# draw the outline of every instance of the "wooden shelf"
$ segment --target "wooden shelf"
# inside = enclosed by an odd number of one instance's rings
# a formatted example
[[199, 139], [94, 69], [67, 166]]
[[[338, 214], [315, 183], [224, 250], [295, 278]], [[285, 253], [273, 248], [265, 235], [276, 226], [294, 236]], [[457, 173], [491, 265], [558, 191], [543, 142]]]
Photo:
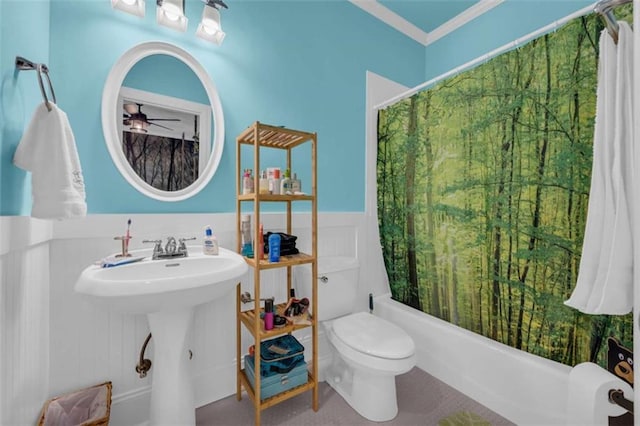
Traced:
[[[312, 326], [312, 324], [288, 324], [283, 327], [277, 328], [270, 330], [265, 330], [264, 325], [264, 321], [260, 318], [257, 319], [260, 324], [259, 336], [254, 336], [261, 340], [275, 337], [279, 335], [286, 334]], [[254, 326], [256, 318], [255, 311], [256, 310], [253, 309], [240, 312], [240, 320], [245, 325], [252, 335], [254, 334]], [[276, 310], [279, 316], [283, 314], [286, 303], [276, 305]], [[263, 312], [262, 308], [259, 312]]]
[[[283, 127], [267, 125], [257, 121], [241, 133], [237, 138], [237, 143], [253, 145], [258, 142], [260, 146], [283, 149], [290, 149], [311, 140], [316, 134], [294, 130]], [[256, 128], [258, 135], [258, 139], [256, 142]]]
[[[267, 259], [260, 259], [259, 264], [260, 269], [272, 269], [285, 267], [298, 265], [309, 264], [315, 261], [316, 257], [301, 252], [297, 254], [293, 255], [281, 256], [279, 262], [271, 262]], [[255, 258], [251, 258], [245, 257], [245, 260], [250, 266], [255, 268], [257, 263]]]
[[243, 387], [252, 401], [263, 410], [290, 398], [298, 395], [316, 387], [316, 382], [310, 372], [308, 372], [308, 378], [307, 383], [283, 392], [266, 399], [262, 399], [260, 402], [256, 401], [256, 396], [253, 388], [248, 378], [244, 369], [240, 370], [240, 380]]
[[[310, 246], [311, 254], [303, 253], [281, 256], [279, 262], [269, 262], [268, 257], [263, 259], [245, 258], [246, 263], [253, 268], [253, 297], [260, 299], [262, 271], [279, 268], [286, 268], [286, 295], [292, 287], [293, 266], [311, 265], [311, 294], [305, 296], [310, 300], [310, 312], [317, 312], [317, 235], [317, 133], [304, 132], [255, 122], [236, 137], [236, 165], [237, 175], [236, 188], [237, 244], [237, 252], [241, 251], [241, 221], [243, 202], [251, 202], [253, 210], [253, 241], [259, 241], [263, 238], [258, 226], [261, 221], [261, 202], [280, 202], [286, 204], [286, 210], [283, 229], [289, 234], [293, 234], [292, 223], [292, 210], [293, 202], [303, 201], [311, 204], [309, 215], [311, 233]], [[310, 318], [311, 324], [288, 324], [283, 327], [270, 330], [264, 330], [264, 322], [260, 317], [261, 309], [242, 310], [241, 301], [241, 284], [236, 286], [236, 314], [237, 336], [236, 342], [237, 366], [236, 396], [240, 401], [243, 387], [253, 402], [255, 426], [259, 426], [262, 410], [306, 391], [312, 390], [312, 409], [318, 411], [318, 323], [316, 317]], [[263, 340], [311, 327], [311, 342], [308, 377], [307, 383], [261, 401], [260, 390], [255, 392], [240, 364], [242, 357], [242, 329], [246, 329], [252, 336], [253, 343], [257, 349]], [[303, 195], [281, 195], [255, 193], [244, 195], [240, 194], [242, 186], [242, 153], [248, 149], [242, 150], [242, 145], [250, 145], [253, 149], [253, 170], [257, 173], [262, 170], [260, 160], [262, 147], [286, 150], [286, 169], [292, 170], [292, 149], [304, 143], [309, 143], [311, 159], [311, 180], [308, 193]], [[255, 358], [255, 371], [260, 371], [260, 357]], [[283, 313], [285, 304], [280, 304], [275, 308], [278, 313]], [[259, 375], [255, 381], [261, 381]], [[258, 184], [257, 177], [253, 183]]]
[[311, 195], [294, 195], [258, 194], [254, 193], [252, 194], [248, 194], [238, 195], [237, 198], [241, 201], [252, 201], [271, 202], [294, 201], [313, 201], [314, 197]]

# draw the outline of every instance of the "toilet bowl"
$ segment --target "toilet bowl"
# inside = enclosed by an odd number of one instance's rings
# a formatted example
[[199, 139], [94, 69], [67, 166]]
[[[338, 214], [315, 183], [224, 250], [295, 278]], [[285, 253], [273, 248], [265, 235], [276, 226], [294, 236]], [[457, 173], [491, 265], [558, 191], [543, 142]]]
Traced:
[[[318, 318], [325, 331], [331, 352], [331, 362], [328, 370], [322, 374], [328, 383], [351, 407], [368, 420], [381, 422], [393, 419], [398, 413], [395, 380], [395, 376], [405, 373], [415, 366], [415, 344], [411, 338], [404, 330], [388, 321], [367, 312], [350, 312], [356, 303], [358, 266], [356, 259], [334, 257], [318, 259], [318, 303], [319, 307]], [[309, 295], [311, 279], [302, 279], [299, 289], [305, 295]]]
[[351, 407], [364, 417], [373, 421], [387, 421], [396, 417], [398, 411], [396, 393], [395, 376], [409, 371], [416, 363], [414, 342], [402, 329], [387, 321], [368, 313], [361, 312], [348, 315], [332, 321], [323, 322], [331, 346], [334, 351], [331, 367], [326, 375], [328, 384], [340, 394]]

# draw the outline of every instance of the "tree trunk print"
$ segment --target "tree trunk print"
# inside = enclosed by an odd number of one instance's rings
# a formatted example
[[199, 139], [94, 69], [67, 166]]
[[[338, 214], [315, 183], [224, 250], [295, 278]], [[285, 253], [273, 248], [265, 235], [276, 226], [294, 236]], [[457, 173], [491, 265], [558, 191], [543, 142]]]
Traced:
[[407, 261], [409, 280], [408, 287], [409, 285], [407, 304], [417, 309], [421, 309], [417, 268], [415, 217], [416, 206], [414, 202], [415, 200], [415, 180], [417, 148], [418, 144], [417, 123], [417, 99], [412, 96], [409, 111], [409, 120], [407, 136], [407, 148], [405, 156], [406, 210], [407, 242]]
[[[590, 182], [597, 68], [597, 40], [602, 23], [591, 14], [545, 36], [434, 85], [420, 93], [380, 111], [378, 158], [378, 207], [381, 242], [392, 295], [396, 300], [508, 345], [570, 365], [590, 360], [606, 367], [606, 337], [612, 334], [631, 347], [633, 328], [632, 317], [587, 316], [563, 305], [574, 287], [580, 260]], [[619, 19], [630, 19], [633, 10], [622, 7], [616, 10]]]

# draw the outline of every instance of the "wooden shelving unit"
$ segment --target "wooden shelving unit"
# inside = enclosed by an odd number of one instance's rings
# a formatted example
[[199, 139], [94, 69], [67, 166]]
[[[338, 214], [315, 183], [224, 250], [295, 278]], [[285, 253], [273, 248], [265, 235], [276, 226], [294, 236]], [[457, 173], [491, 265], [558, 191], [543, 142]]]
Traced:
[[[312, 278], [311, 312], [318, 312], [317, 301], [317, 284], [313, 277], [317, 277], [317, 134], [299, 131], [255, 122], [245, 130], [236, 138], [237, 146], [236, 160], [237, 180], [236, 192], [237, 196], [237, 250], [241, 253], [241, 234], [240, 225], [243, 203], [253, 205], [252, 224], [255, 243], [262, 238], [259, 229], [261, 202], [277, 202], [286, 204], [285, 227], [288, 234], [292, 234], [292, 205], [297, 202], [311, 202], [311, 254], [301, 253], [289, 256], [281, 256], [280, 261], [273, 264], [266, 259], [244, 258], [253, 269], [254, 277], [253, 299], [261, 299], [260, 287], [261, 271], [270, 269], [287, 268], [287, 296], [292, 286], [292, 269], [299, 265], [312, 265]], [[243, 388], [247, 392], [254, 405], [256, 426], [260, 424], [262, 410], [307, 391], [312, 390], [312, 409], [318, 411], [318, 325], [316, 317], [312, 317], [309, 325], [295, 324], [288, 324], [284, 327], [266, 331], [260, 316], [262, 310], [259, 303], [254, 303], [254, 308], [242, 311], [240, 298], [241, 288], [238, 284], [236, 305], [237, 317], [237, 399], [241, 400]], [[260, 341], [309, 327], [312, 329], [312, 342], [311, 359], [307, 359], [308, 367], [308, 381], [304, 384], [266, 399], [260, 397], [260, 373], [254, 376], [255, 388], [251, 385], [241, 364], [243, 357], [241, 345], [242, 329], [248, 330], [254, 339], [255, 353], [255, 371], [260, 372]], [[292, 150], [298, 146], [311, 143], [311, 187], [307, 195], [278, 195], [258, 193], [261, 148], [273, 148], [286, 150], [286, 167], [292, 171]], [[241, 157], [243, 145], [249, 145], [253, 147], [255, 194], [242, 195], [242, 180]], [[277, 313], [282, 313], [285, 303], [277, 304]]]

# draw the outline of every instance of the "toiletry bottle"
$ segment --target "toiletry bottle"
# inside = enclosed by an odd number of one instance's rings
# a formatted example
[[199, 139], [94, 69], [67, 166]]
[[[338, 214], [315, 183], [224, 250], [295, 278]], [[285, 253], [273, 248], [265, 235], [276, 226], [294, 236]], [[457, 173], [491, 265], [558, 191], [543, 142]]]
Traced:
[[269, 262], [279, 262], [280, 258], [280, 245], [281, 239], [280, 235], [276, 233], [272, 233], [268, 238], [269, 252]]
[[203, 242], [203, 253], [207, 255], [219, 255], [219, 248], [217, 238], [213, 234], [211, 229], [208, 225], [205, 229], [205, 236]]
[[252, 237], [251, 228], [251, 215], [247, 214], [242, 215], [241, 222], [241, 234], [242, 242], [241, 255], [248, 257], [253, 257]]
[[292, 195], [291, 188], [290, 170], [286, 169], [284, 173], [284, 178], [281, 180], [280, 185], [280, 194], [284, 195], [286, 194], [290, 195], [291, 193]]
[[292, 317], [297, 315], [298, 313], [298, 302], [299, 302], [295, 297], [295, 289], [291, 287], [290, 292], [290, 297], [286, 307], [285, 308], [285, 316]]
[[254, 191], [254, 181], [252, 175], [252, 169], [245, 169], [243, 177], [243, 181], [242, 190], [243, 195], [252, 194]]
[[280, 170], [281, 169], [277, 168], [273, 170], [273, 176], [270, 180], [269, 182], [270, 186], [270, 191], [272, 194], [279, 195], [280, 193]]
[[261, 175], [261, 177], [259, 181], [259, 193], [262, 194], [268, 194], [269, 192], [269, 186], [267, 176], [267, 172], [263, 171]]
[[273, 304], [273, 300], [269, 299], [267, 299], [266, 301], [265, 299], [264, 320], [264, 326], [265, 330], [270, 330], [274, 328], [274, 321]]
[[301, 191], [301, 182], [298, 178], [297, 180], [297, 174], [295, 173], [294, 172], [293, 177], [291, 180], [291, 192], [295, 194], [296, 193], [300, 193]]
[[264, 257], [264, 234], [263, 227], [262, 223], [260, 223], [259, 228], [259, 234], [260, 232], [259, 239], [259, 249], [257, 259], [263, 259]]

